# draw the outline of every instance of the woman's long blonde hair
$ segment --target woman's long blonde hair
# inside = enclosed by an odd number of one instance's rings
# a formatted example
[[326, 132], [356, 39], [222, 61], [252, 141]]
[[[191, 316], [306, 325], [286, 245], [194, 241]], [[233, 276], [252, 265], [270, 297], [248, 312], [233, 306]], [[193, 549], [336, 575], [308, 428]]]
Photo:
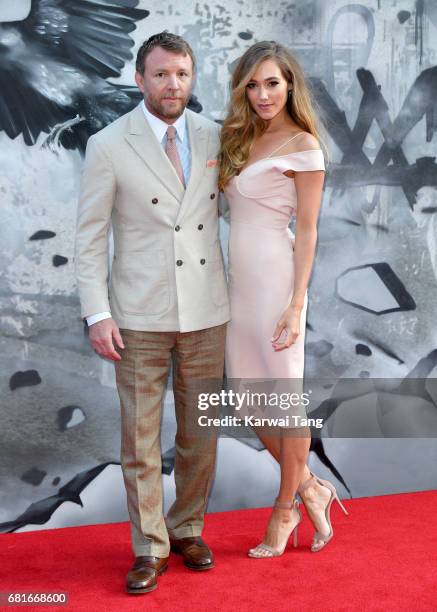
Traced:
[[276, 62], [285, 78], [292, 86], [292, 93], [288, 98], [286, 106], [290, 116], [301, 129], [310, 133], [321, 141], [316, 121], [315, 105], [300, 65], [290, 52], [282, 45], [273, 41], [262, 41], [251, 46], [241, 57], [233, 74], [231, 84], [231, 96], [228, 115], [224, 122], [221, 134], [219, 183], [219, 189], [223, 190], [233, 176], [237, 174], [246, 163], [252, 142], [266, 130], [268, 123], [260, 118], [251, 107], [246, 92], [246, 87], [260, 64], [266, 60], [272, 60]]

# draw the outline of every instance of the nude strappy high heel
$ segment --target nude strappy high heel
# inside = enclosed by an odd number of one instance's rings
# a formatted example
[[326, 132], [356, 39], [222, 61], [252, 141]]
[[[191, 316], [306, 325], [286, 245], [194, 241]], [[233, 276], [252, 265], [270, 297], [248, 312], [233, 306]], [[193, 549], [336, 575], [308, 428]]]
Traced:
[[311, 547], [311, 552], [317, 552], [324, 548], [328, 542], [333, 538], [333, 528], [331, 523], [330, 512], [331, 506], [333, 501], [336, 500], [345, 514], [348, 515], [348, 512], [338, 496], [335, 486], [330, 482], [320, 478], [311, 473], [311, 477], [306, 482], [299, 486], [298, 491], [304, 504], [311, 522], [314, 522], [311, 517], [312, 509], [309, 508], [304, 495], [305, 490], [317, 483], [329, 489], [331, 493], [330, 497], [324, 511], [326, 520], [329, 526], [330, 532], [327, 536], [316, 530], [313, 539]]
[[263, 542], [259, 544], [254, 548], [248, 551], [248, 556], [255, 558], [268, 558], [281, 556], [284, 552], [290, 536], [293, 534], [293, 541], [294, 547], [297, 547], [298, 541], [298, 526], [302, 519], [302, 515], [299, 507], [299, 503], [297, 499], [295, 499], [291, 502], [283, 502], [275, 501], [275, 508], [288, 509], [296, 510], [298, 517], [298, 521], [287, 537], [282, 548], [278, 549], [271, 547]]

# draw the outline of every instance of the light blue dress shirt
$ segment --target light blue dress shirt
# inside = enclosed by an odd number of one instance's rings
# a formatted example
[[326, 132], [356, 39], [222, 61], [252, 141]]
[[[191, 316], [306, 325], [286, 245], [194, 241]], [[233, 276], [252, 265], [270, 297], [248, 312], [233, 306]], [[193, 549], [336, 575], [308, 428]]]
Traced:
[[[177, 133], [176, 140], [176, 144], [180, 159], [184, 175], [185, 185], [187, 185], [190, 176], [191, 168], [191, 152], [185, 110], [182, 115], [172, 124], [175, 128]], [[151, 113], [147, 108], [143, 100], [141, 103], [142, 108], [149, 125], [165, 151], [167, 140], [166, 132], [169, 125]]]

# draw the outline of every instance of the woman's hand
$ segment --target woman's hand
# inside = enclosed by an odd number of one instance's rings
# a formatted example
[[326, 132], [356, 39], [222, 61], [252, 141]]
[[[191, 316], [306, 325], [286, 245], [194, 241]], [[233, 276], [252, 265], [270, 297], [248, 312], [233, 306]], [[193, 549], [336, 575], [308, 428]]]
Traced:
[[302, 308], [294, 306], [289, 306], [285, 311], [276, 326], [273, 336], [271, 340], [273, 349], [279, 351], [288, 348], [297, 341], [300, 331], [300, 320]]

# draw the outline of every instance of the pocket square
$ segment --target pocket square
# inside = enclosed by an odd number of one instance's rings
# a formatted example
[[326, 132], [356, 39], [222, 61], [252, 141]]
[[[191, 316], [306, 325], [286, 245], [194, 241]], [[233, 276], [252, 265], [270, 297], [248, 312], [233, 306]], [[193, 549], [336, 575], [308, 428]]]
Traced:
[[211, 159], [206, 161], [206, 167], [210, 168], [211, 167], [216, 167], [218, 163], [218, 160], [216, 159]]

